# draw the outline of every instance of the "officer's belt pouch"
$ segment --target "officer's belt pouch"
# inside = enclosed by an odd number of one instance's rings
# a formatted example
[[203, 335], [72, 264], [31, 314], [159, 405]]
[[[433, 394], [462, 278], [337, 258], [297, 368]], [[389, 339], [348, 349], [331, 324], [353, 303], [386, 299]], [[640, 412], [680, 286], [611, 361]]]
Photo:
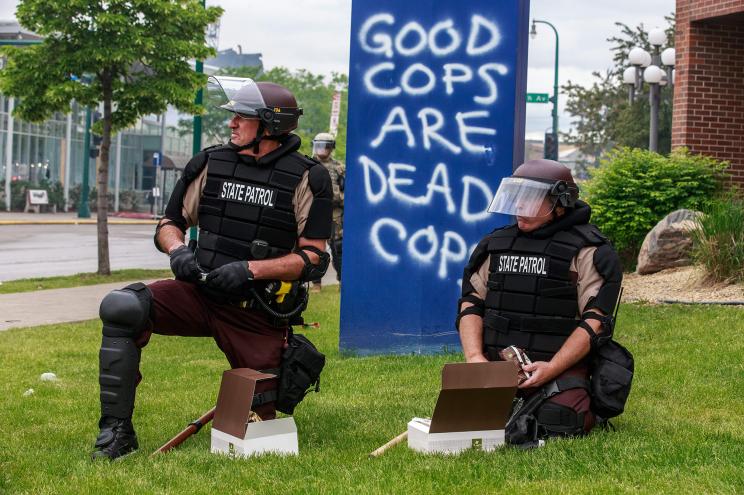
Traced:
[[237, 368], [223, 372], [211, 433], [211, 452], [229, 455], [246, 457], [266, 453], [275, 453], [285, 455], [295, 455], [299, 453], [296, 425], [292, 417], [257, 421], [251, 408], [271, 400], [275, 389], [276, 375], [265, 373], [248, 368]]
[[630, 392], [634, 370], [634, 360], [632, 354], [624, 347], [612, 339], [597, 348], [592, 356], [590, 390], [593, 412], [604, 419], [609, 419], [619, 415], [623, 412]]
[[516, 392], [518, 380], [517, 367], [511, 362], [496, 361], [483, 363], [458, 363], [446, 364], [442, 371], [442, 386], [431, 419], [413, 418], [408, 424], [408, 447], [422, 453], [456, 454], [469, 449], [491, 451], [504, 444], [504, 430]]
[[325, 364], [325, 357], [304, 335], [290, 333], [288, 340], [288, 345], [283, 354], [280, 374], [278, 396], [276, 404], [276, 409], [287, 414], [292, 414], [295, 408], [304, 398], [311, 389], [319, 390], [320, 375]]

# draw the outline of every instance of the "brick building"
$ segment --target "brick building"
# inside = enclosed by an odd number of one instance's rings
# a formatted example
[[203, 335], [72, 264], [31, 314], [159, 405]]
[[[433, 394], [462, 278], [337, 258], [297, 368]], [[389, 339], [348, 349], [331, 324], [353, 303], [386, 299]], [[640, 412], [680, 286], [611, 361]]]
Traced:
[[672, 147], [686, 146], [694, 152], [729, 161], [734, 180], [744, 186], [744, 0], [676, 0], [676, 66], [672, 142]]

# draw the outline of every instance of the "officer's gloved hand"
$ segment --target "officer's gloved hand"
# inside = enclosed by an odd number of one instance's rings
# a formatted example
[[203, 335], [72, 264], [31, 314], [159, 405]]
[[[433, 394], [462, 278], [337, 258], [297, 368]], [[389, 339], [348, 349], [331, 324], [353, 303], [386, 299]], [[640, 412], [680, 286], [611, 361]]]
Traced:
[[189, 282], [196, 282], [200, 277], [200, 270], [196, 259], [193, 252], [185, 245], [177, 248], [170, 255], [170, 262], [171, 268], [177, 280]]
[[250, 288], [253, 280], [253, 274], [250, 270], [246, 261], [235, 261], [216, 268], [209, 273], [206, 278], [206, 282], [208, 286], [221, 291], [229, 293], [240, 293]]

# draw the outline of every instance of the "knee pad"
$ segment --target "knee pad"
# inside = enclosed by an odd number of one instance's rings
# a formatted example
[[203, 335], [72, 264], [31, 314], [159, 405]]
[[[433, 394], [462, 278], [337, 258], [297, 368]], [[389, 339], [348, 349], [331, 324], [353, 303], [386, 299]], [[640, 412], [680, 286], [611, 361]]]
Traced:
[[138, 336], [147, 326], [150, 317], [152, 296], [150, 291], [143, 283], [137, 283], [128, 286], [123, 289], [110, 292], [102, 301], [99, 310], [99, 314], [103, 324], [103, 335], [109, 337], [118, 337], [133, 338]]
[[572, 408], [550, 401], [546, 401], [540, 406], [535, 415], [540, 437], [559, 436], [574, 436], [584, 434], [584, 413], [578, 413]]

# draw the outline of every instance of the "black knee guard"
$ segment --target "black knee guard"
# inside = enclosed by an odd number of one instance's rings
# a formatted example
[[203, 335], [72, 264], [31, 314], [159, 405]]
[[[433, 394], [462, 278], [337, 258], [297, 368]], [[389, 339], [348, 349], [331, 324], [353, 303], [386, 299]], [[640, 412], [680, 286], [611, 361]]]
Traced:
[[573, 409], [567, 406], [548, 401], [545, 401], [536, 412], [535, 416], [538, 430], [538, 437], [543, 438], [557, 436], [575, 436], [584, 434], [584, 413], [578, 413]]
[[100, 362], [99, 375], [101, 408], [102, 416], [111, 416], [124, 419], [131, 417], [134, 405], [135, 390], [140, 357], [140, 350], [133, 341], [147, 326], [150, 315], [151, 301], [151, 293], [144, 284], [137, 283], [120, 290], [111, 291], [101, 302], [99, 312], [103, 325], [102, 343], [99, 355]]

